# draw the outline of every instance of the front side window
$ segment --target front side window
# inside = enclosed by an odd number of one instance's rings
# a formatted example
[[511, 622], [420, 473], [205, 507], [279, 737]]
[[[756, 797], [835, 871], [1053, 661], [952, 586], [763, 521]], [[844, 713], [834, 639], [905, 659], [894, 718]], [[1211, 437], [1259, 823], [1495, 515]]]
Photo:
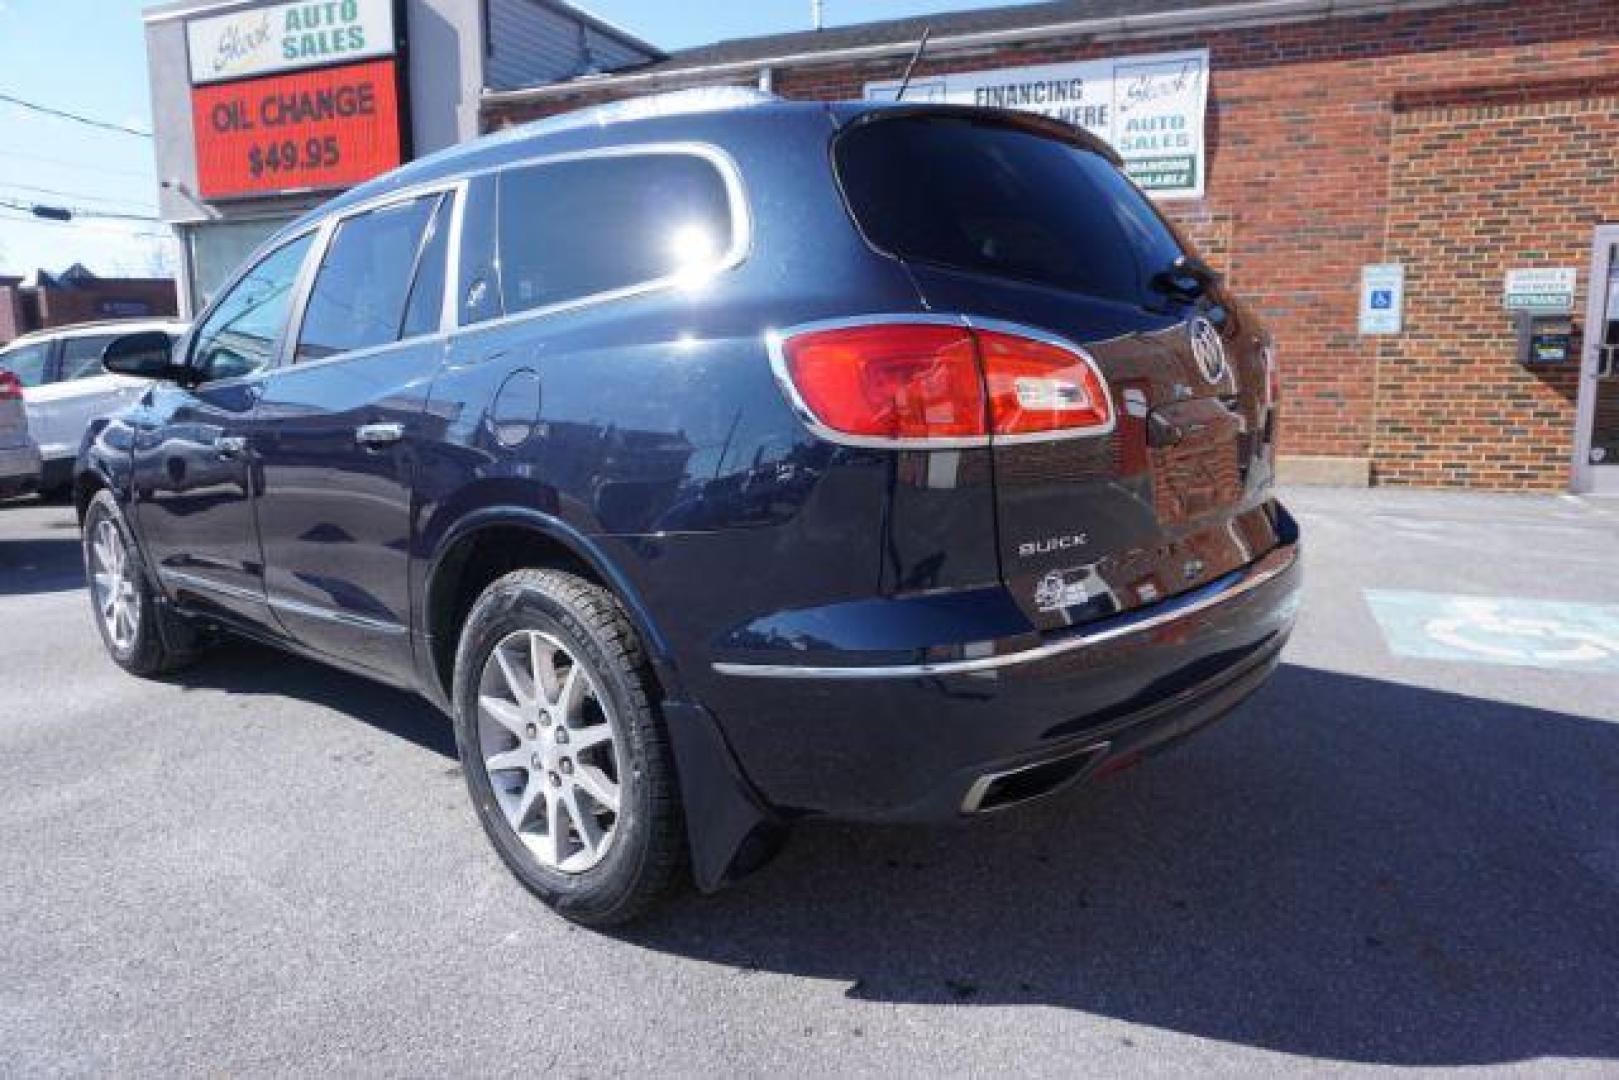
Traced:
[[499, 190], [500, 281], [506, 314], [560, 304], [714, 269], [733, 247], [734, 239], [727, 186], [715, 163], [691, 153], [647, 153], [544, 163], [511, 169], [501, 175]]
[[77, 380], [106, 374], [101, 362], [101, 355], [108, 345], [120, 335], [95, 335], [97, 336], [67, 338], [63, 342], [59, 381]]
[[211, 312], [197, 332], [191, 362], [202, 381], [237, 377], [261, 371], [273, 361], [276, 348], [287, 322], [302, 266], [313, 242], [313, 234], [307, 234], [273, 251], [236, 283]]
[[18, 346], [6, 351], [0, 351], [0, 368], [13, 374], [23, 387], [34, 387], [44, 384], [46, 377], [46, 368], [49, 357], [49, 348], [45, 343]]
[[[356, 215], [341, 222], [331, 240], [313, 286], [298, 341], [296, 360], [306, 361], [391, 343], [401, 338], [409, 314], [417, 331], [426, 323], [422, 308], [431, 307], [431, 325], [436, 328], [442, 304], [444, 247], [435, 242], [445, 231], [437, 211], [448, 199], [438, 193]], [[420, 270], [426, 271], [423, 288], [437, 293], [418, 302], [411, 287]], [[436, 274], [421, 264], [434, 258], [441, 264]]]

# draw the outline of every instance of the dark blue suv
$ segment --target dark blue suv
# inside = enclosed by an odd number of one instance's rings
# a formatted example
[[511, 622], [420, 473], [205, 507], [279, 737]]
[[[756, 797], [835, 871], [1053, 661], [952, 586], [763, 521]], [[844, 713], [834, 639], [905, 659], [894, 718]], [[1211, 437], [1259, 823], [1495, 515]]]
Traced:
[[423, 694], [452, 715], [473, 803], [497, 850], [523, 883], [568, 917], [598, 925], [627, 919], [688, 873], [706, 890], [763, 862], [796, 817], [935, 821], [997, 810], [1117, 768], [1225, 713], [1275, 668], [1295, 615], [1299, 585], [1297, 526], [1271, 495], [1278, 376], [1268, 335], [1121, 172], [1113, 152], [1082, 131], [1023, 113], [938, 106], [787, 103], [763, 95], [707, 93], [623, 103], [511, 130], [417, 162], [347, 194], [281, 232], [226, 286], [178, 347], [134, 336], [108, 346], [108, 368], [162, 379], [137, 404], [89, 432], [76, 479], [97, 624], [115, 661], [138, 675], [170, 670], [223, 631], [257, 638]]

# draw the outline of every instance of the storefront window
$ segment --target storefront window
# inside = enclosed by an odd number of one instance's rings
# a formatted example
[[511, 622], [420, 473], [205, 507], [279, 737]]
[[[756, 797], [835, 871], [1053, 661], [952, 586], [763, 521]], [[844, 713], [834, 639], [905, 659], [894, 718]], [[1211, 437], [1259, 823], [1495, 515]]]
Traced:
[[292, 220], [289, 216], [270, 218], [200, 224], [181, 227], [188, 254], [190, 276], [189, 287], [193, 314], [199, 313], [250, 254], [275, 232]]

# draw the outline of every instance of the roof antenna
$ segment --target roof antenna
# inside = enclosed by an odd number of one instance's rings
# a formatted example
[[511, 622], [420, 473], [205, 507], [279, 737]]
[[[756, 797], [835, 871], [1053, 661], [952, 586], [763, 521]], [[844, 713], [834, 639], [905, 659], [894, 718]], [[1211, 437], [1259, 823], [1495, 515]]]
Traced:
[[915, 51], [909, 61], [904, 72], [901, 82], [896, 93], [895, 102], [901, 101], [910, 83], [916, 66], [923, 56], [929, 41], [932, 26], [928, 25], [924, 29]]

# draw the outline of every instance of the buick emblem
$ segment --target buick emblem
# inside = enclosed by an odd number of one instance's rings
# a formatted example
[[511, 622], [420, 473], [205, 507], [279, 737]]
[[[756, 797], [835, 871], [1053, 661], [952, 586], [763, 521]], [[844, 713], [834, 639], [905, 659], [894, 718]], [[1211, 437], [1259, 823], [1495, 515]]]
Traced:
[[1217, 328], [1207, 318], [1197, 317], [1187, 323], [1193, 357], [1206, 380], [1211, 383], [1219, 383], [1227, 373], [1227, 363], [1223, 342]]

